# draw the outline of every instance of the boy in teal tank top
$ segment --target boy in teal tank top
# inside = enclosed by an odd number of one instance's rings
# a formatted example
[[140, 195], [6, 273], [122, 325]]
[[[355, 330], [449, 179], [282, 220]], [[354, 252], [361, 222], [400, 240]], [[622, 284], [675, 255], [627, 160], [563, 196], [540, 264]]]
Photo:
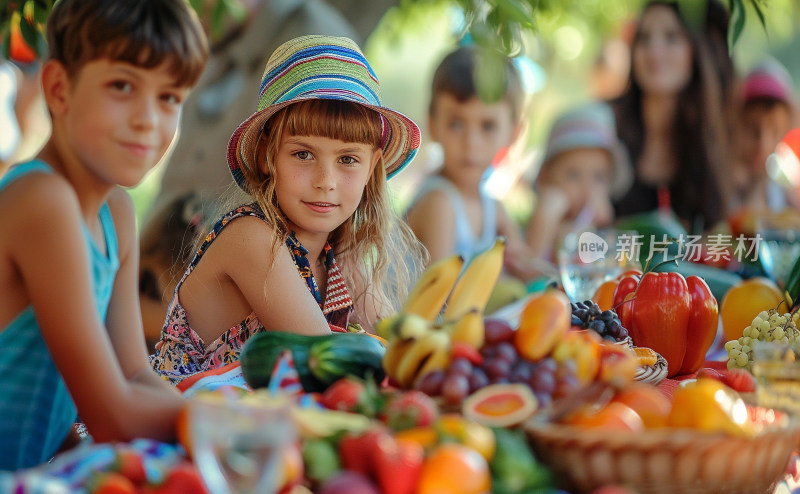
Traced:
[[128, 440], [139, 436], [165, 440], [174, 439], [175, 421], [184, 401], [168, 384], [158, 378], [148, 365], [138, 304], [136, 275], [138, 260], [133, 205], [123, 188], [135, 185], [161, 159], [176, 133], [182, 103], [202, 71], [208, 56], [207, 41], [196, 16], [183, 0], [109, 2], [98, 0], [62, 0], [56, 3], [46, 26], [50, 57], [42, 69], [42, 89], [52, 120], [52, 134], [36, 160], [13, 167], [0, 179], [0, 214], [5, 226], [0, 241], [0, 346], [0, 469], [17, 469], [41, 464], [72, 442], [72, 425], [79, 414], [95, 441]]

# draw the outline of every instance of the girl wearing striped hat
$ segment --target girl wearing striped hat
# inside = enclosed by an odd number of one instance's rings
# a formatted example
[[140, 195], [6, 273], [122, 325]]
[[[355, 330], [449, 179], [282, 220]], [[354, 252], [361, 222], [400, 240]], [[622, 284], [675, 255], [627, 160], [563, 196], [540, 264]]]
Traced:
[[356, 324], [371, 332], [375, 321], [394, 312], [407, 294], [410, 279], [415, 277], [423, 263], [424, 250], [390, 205], [386, 181], [409, 164], [421, 143], [418, 126], [403, 114], [381, 106], [379, 82], [357, 45], [351, 39], [316, 35], [297, 38], [284, 43], [270, 57], [261, 81], [258, 109], [235, 130], [229, 142], [227, 161], [236, 184], [246, 195], [231, 194], [228, 212], [213, 226], [175, 289], [161, 336], [150, 362], [156, 370], [175, 383], [193, 374], [221, 366], [236, 360], [245, 341], [256, 332], [274, 329], [318, 336]]

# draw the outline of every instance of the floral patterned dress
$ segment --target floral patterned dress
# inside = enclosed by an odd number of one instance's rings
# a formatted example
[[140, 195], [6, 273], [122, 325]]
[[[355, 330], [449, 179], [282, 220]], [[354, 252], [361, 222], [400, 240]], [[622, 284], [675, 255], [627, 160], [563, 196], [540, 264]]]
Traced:
[[[244, 216], [254, 216], [266, 221], [265, 216], [256, 203], [237, 208], [227, 213], [217, 222], [200, 247], [176, 287], [168, 309], [160, 340], [156, 345], [154, 354], [149, 357], [152, 366], [158, 374], [175, 384], [195, 374], [217, 368], [238, 360], [243, 345], [252, 335], [265, 330], [253, 311], [238, 324], [226, 330], [220, 337], [209, 343], [204, 342], [188, 323], [186, 313], [179, 300], [178, 293], [185, 279], [193, 270], [216, 237], [234, 219]], [[344, 279], [334, 258], [334, 251], [328, 243], [324, 250], [328, 281], [324, 301], [321, 295], [307, 258], [307, 252], [292, 232], [286, 242], [298, 271], [317, 301], [332, 329], [339, 332], [346, 328], [353, 310], [353, 302], [348, 292]]]

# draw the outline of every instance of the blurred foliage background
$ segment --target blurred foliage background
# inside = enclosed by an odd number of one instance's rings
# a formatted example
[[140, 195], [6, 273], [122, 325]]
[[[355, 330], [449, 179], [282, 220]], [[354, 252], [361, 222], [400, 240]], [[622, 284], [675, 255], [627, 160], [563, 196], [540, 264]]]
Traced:
[[[645, 0], [370, 0], [369, 7], [358, 1], [327, 0], [355, 24], [362, 8], [380, 8], [383, 13], [377, 25], [356, 26], [365, 34], [362, 45], [382, 84], [385, 104], [406, 113], [422, 126], [424, 145], [412, 166], [390, 183], [396, 193], [398, 210], [402, 208], [419, 178], [437, 165], [438, 148], [426, 139], [427, 115], [430, 82], [435, 64], [465, 35], [482, 47], [491, 68], [491, 57], [515, 56], [530, 98], [527, 131], [515, 155], [516, 164], [509, 176], [510, 183], [523, 174], [535, 176], [538, 150], [544, 142], [549, 125], [557, 112], [586, 98], [611, 98], [625, 86], [629, 63], [629, 44], [634, 21]], [[740, 75], [768, 55], [783, 63], [793, 76], [796, 93], [800, 79], [800, 36], [800, 0], [725, 0], [730, 12], [729, 44], [737, 71]], [[0, 0], [0, 38], [3, 57], [25, 63], [33, 63], [46, 52], [42, 26], [55, 0]], [[215, 49], [224, 49], [227, 38], [237, 35], [239, 29], [258, 29], [247, 23], [249, 9], [260, 2], [277, 2], [281, 0], [187, 0], [200, 15]], [[146, 212], [158, 191], [158, 170], [132, 191], [140, 217]], [[509, 209], [521, 222], [530, 208], [530, 197], [511, 193], [510, 184], [498, 184], [498, 193], [510, 202]], [[487, 100], [497, 96], [499, 85], [490, 69], [481, 73], [490, 76], [478, 81]], [[689, 10], [707, 0], [678, 0]]]

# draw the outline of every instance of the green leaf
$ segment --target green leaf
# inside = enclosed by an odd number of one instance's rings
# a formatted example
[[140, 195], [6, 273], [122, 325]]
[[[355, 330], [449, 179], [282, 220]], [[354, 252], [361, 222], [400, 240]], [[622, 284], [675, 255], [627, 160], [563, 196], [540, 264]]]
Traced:
[[745, 24], [745, 12], [743, 2], [742, 0], [729, 0], [730, 4], [730, 10], [728, 34], [728, 42], [729, 50], [732, 50], [741, 34]]
[[212, 35], [212, 37], [217, 38], [222, 34], [226, 11], [225, 1], [218, 0], [214, 6], [211, 16], [211, 23], [210, 27]]
[[37, 37], [38, 33], [36, 29], [29, 23], [25, 17], [22, 17], [19, 22], [20, 30], [22, 37], [27, 45], [36, 51], [38, 45], [38, 41]]
[[236, 21], [243, 21], [246, 17], [247, 11], [242, 4], [240, 0], [219, 0], [226, 5], [225, 7], [230, 16]]
[[530, 5], [524, 0], [497, 0], [497, 8], [501, 10], [508, 20], [512, 20], [514, 21], [523, 27], [532, 28], [533, 26], [533, 10]]
[[473, 75], [476, 91], [479, 97], [487, 103], [493, 103], [498, 101], [502, 98], [507, 84], [506, 61], [506, 57], [496, 50], [491, 48], [481, 47], [479, 50]]

